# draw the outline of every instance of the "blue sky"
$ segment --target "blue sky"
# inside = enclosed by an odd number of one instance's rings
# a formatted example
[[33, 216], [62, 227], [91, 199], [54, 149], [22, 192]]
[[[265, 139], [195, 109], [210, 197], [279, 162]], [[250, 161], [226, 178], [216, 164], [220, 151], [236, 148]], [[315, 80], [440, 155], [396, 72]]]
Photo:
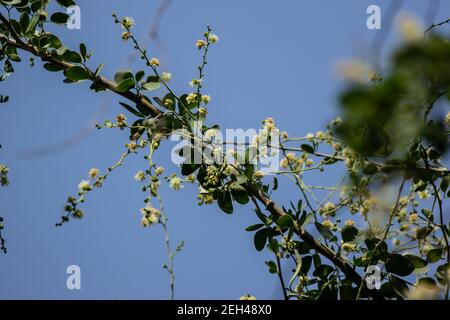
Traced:
[[[31, 71], [25, 62], [15, 66], [17, 72], [2, 85], [1, 92], [11, 95], [10, 102], [0, 106], [0, 140], [3, 147], [0, 151], [0, 162], [9, 164], [11, 185], [0, 191], [0, 211], [6, 222], [5, 234], [9, 251], [7, 255], [0, 255], [0, 298], [53, 299], [165, 299], [169, 297], [168, 275], [161, 267], [167, 260], [161, 228], [140, 228], [140, 209], [145, 196], [132, 176], [146, 164], [141, 156], [131, 156], [124, 166], [114, 173], [103, 188], [90, 194], [84, 206], [86, 217], [57, 228], [53, 225], [60, 217], [65, 199], [76, 192], [77, 186], [92, 166], [102, 169], [116, 162], [127, 140], [127, 133], [116, 130], [95, 131], [71, 147], [39, 157], [24, 156], [24, 151], [54, 144], [78, 133], [100, 110], [104, 110], [97, 122], [123, 111], [118, 104], [119, 99], [111, 94], [95, 94], [88, 89], [88, 84], [69, 85], [62, 83], [62, 75], [44, 71], [39, 60]], [[209, 24], [220, 37], [220, 42], [212, 48], [206, 72], [205, 89], [212, 97], [208, 121], [220, 124], [222, 128], [258, 128], [262, 119], [272, 116], [281, 128], [296, 137], [323, 129], [328, 121], [338, 114], [336, 100], [341, 84], [335, 74], [336, 61], [355, 56], [366, 60], [375, 34], [388, 30], [375, 31], [366, 29], [367, 5], [376, 4], [382, 8], [382, 21], [390, 1], [268, 0], [237, 1], [175, 0], [161, 23], [160, 34], [166, 49], [165, 67], [173, 74], [172, 84], [176, 92], [188, 92], [188, 81], [195, 77], [200, 55], [193, 45]], [[280, 298], [279, 285], [275, 276], [269, 274], [264, 262], [272, 257], [266, 252], [255, 252], [252, 235], [242, 230], [256, 221], [251, 206], [239, 207], [232, 216], [224, 214], [215, 206], [199, 207], [195, 196], [196, 189], [187, 185], [182, 191], [174, 192], [166, 187], [162, 189], [173, 244], [185, 240], [185, 249], [176, 259], [176, 297], [182, 299], [235, 299], [248, 292], [261, 299]], [[116, 12], [120, 16], [132, 16], [136, 20], [135, 35], [147, 44], [152, 56], [160, 56], [159, 47], [148, 41], [148, 30], [160, 1], [77, 0], [81, 8], [82, 30], [54, 29], [68, 47], [77, 48], [81, 41], [94, 51], [92, 65], [104, 62], [104, 75], [111, 77], [117, 70], [128, 67], [138, 70], [144, 67], [134, 60], [129, 66], [131, 46], [120, 39], [121, 29], [112, 22], [111, 13]], [[66, 267], [73, 264], [79, 265], [82, 272], [82, 290], [66, 290]], [[424, 19], [428, 0], [406, 1], [402, 8]], [[167, 173], [178, 172], [176, 167], [170, 164], [170, 145], [161, 148], [156, 157]], [[274, 197], [283, 203], [298, 196], [292, 189], [284, 188]], [[447, 19], [450, 5], [442, 1], [435, 21]], [[317, 185], [339, 177], [337, 173], [314, 177]], [[387, 48], [396, 40], [395, 33], [389, 33]]]

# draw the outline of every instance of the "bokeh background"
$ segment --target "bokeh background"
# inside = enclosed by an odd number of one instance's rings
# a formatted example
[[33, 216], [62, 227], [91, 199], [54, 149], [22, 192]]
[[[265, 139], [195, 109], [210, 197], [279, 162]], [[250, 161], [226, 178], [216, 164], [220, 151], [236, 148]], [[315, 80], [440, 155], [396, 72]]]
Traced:
[[[72, 221], [59, 229], [54, 226], [61, 216], [65, 198], [76, 193], [78, 184], [92, 166], [102, 170], [117, 161], [127, 140], [128, 133], [117, 130], [88, 130], [92, 125], [113, 117], [122, 110], [117, 97], [109, 93], [96, 94], [88, 90], [88, 84], [69, 85], [62, 83], [62, 75], [45, 72], [38, 60], [32, 70], [25, 62], [15, 65], [16, 73], [1, 85], [1, 93], [11, 95], [10, 102], [0, 106], [0, 162], [9, 164], [11, 185], [0, 190], [0, 213], [5, 219], [8, 255], [0, 255], [0, 299], [169, 299], [168, 273], [161, 268], [167, 258], [161, 227], [142, 228], [139, 224], [144, 195], [132, 176], [146, 165], [141, 156], [131, 156], [123, 167], [113, 173], [102, 188], [90, 194], [83, 207], [86, 215], [81, 221]], [[434, 0], [383, 1], [347, 0], [343, 1], [319, 0], [263, 0], [241, 1], [173, 0], [162, 18], [158, 30], [160, 44], [149, 36], [162, 1], [78, 0], [82, 21], [81, 30], [53, 29], [70, 48], [77, 48], [82, 41], [93, 51], [92, 66], [104, 62], [104, 74], [111, 78], [117, 70], [130, 67], [135, 71], [143, 68], [141, 61], [132, 55], [131, 45], [120, 40], [121, 30], [110, 16], [114, 11], [120, 16], [133, 16], [136, 22], [135, 33], [153, 56], [161, 57], [164, 69], [173, 73], [172, 85], [176, 92], [189, 91], [188, 81], [195, 77], [200, 57], [194, 45], [209, 24], [221, 39], [212, 49], [206, 71], [205, 91], [212, 96], [208, 121], [220, 124], [222, 128], [259, 128], [261, 120], [269, 116], [275, 119], [279, 127], [296, 137], [323, 129], [329, 120], [339, 114], [336, 97], [343, 85], [336, 74], [336, 63], [353, 56], [369, 63], [384, 59], [399, 37], [390, 23], [393, 13], [408, 12], [422, 20], [425, 26], [450, 17], [450, 2]], [[183, 190], [175, 192], [164, 186], [162, 192], [168, 216], [172, 243], [185, 240], [185, 248], [175, 261], [176, 277], [176, 299], [235, 299], [249, 293], [260, 299], [281, 299], [277, 276], [269, 274], [264, 261], [272, 259], [268, 252], [256, 252], [253, 243], [253, 234], [244, 231], [244, 227], [257, 222], [250, 205], [236, 208], [233, 215], [226, 215], [216, 206], [197, 206], [196, 188], [186, 185]], [[66, 267], [73, 264], [80, 266], [82, 273], [82, 290], [66, 289]], [[366, 28], [367, 8], [372, 3], [382, 8], [382, 30], [370, 30]], [[179, 171], [170, 162], [170, 144], [165, 144], [156, 155], [157, 161], [166, 168], [166, 174]], [[274, 197], [283, 204], [298, 197], [294, 189], [283, 187]], [[339, 178], [340, 171], [313, 176], [314, 184], [329, 184]]]

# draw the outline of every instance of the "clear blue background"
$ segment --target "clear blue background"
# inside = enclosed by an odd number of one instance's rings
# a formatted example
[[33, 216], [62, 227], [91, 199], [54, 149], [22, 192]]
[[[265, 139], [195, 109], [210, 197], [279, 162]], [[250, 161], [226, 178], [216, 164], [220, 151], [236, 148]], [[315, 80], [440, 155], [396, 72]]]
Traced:
[[[26, 61], [15, 66], [17, 72], [1, 86], [1, 93], [11, 95], [11, 102], [0, 106], [0, 140], [4, 147], [0, 151], [0, 162], [11, 166], [11, 186], [0, 190], [0, 211], [6, 222], [5, 234], [9, 251], [7, 255], [0, 255], [0, 299], [165, 299], [169, 297], [168, 275], [161, 267], [167, 260], [161, 227], [143, 228], [139, 225], [143, 194], [133, 178], [134, 173], [146, 165], [141, 156], [132, 156], [123, 168], [113, 173], [103, 188], [90, 194], [84, 209], [87, 217], [80, 221], [73, 221], [60, 228], [55, 227], [67, 196], [76, 193], [78, 184], [91, 167], [105, 168], [116, 162], [127, 140], [127, 133], [116, 130], [95, 131], [71, 147], [39, 157], [24, 156], [23, 151], [54, 144], [79, 133], [99, 110], [107, 110], [98, 117], [97, 122], [123, 111], [118, 104], [119, 99], [110, 93], [95, 94], [88, 89], [88, 84], [63, 85], [61, 74], [47, 73], [39, 61], [31, 71]], [[372, 31], [366, 28], [366, 6], [377, 3], [382, 9], [382, 18], [390, 2], [353, 0], [342, 1], [292, 0], [277, 1], [269, 0], [237, 1], [175, 0], [163, 19], [160, 31], [167, 53], [163, 63], [173, 75], [173, 87], [178, 93], [189, 90], [187, 82], [196, 76], [196, 67], [200, 58], [194, 44], [209, 23], [220, 37], [220, 42], [211, 50], [204, 89], [213, 97], [208, 119], [224, 128], [258, 128], [261, 120], [269, 116], [275, 119], [281, 128], [297, 136], [323, 129], [327, 122], [338, 113], [336, 96], [341, 86], [335, 75], [335, 63], [341, 59], [356, 56], [367, 60], [374, 35], [388, 30]], [[260, 299], [281, 298], [276, 276], [269, 274], [264, 262], [272, 257], [266, 252], [255, 252], [252, 235], [242, 230], [256, 221], [251, 206], [238, 207], [233, 215], [225, 215], [215, 206], [199, 207], [195, 197], [196, 189], [187, 185], [181, 192], [173, 192], [166, 187], [162, 188], [173, 244], [185, 239], [185, 249], [176, 259], [176, 297], [187, 299], [236, 299], [248, 292]], [[129, 66], [131, 45], [120, 40], [121, 29], [112, 22], [111, 12], [136, 19], [135, 33], [148, 47], [152, 55], [161, 56], [160, 48], [149, 41], [148, 30], [160, 1], [133, 1], [79, 0], [82, 17], [82, 29], [71, 31], [60, 27], [56, 31], [69, 47], [76, 48], [81, 41], [95, 51], [91, 64], [105, 62], [104, 74], [111, 77], [116, 70]], [[66, 267], [72, 264], [80, 265], [82, 272], [82, 290], [66, 290]], [[429, 1], [408, 1], [402, 8], [425, 19]], [[179, 171], [169, 161], [170, 145], [158, 151], [157, 159], [169, 173]], [[299, 196], [292, 189], [283, 188], [275, 198], [284, 203]], [[442, 1], [435, 20], [440, 21], [450, 16], [450, 3]], [[326, 183], [338, 177], [337, 173], [315, 177], [314, 184]], [[397, 37], [391, 32], [386, 50]], [[140, 61], [133, 60], [132, 68], [138, 71]]]

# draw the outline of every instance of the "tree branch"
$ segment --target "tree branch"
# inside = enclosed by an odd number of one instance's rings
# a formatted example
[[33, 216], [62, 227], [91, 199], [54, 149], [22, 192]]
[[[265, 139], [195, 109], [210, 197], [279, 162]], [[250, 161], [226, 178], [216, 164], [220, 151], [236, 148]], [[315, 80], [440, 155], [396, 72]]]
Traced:
[[448, 19], [447, 19], [441, 22], [433, 24], [424, 31], [424, 35], [425, 35], [433, 29], [437, 27], [441, 26], [450, 22], [450, 18]]
[[[328, 259], [344, 273], [348, 279], [359, 286], [363, 281], [361, 277], [346, 260], [341, 257], [336, 255], [332, 250], [318, 241], [309, 233], [296, 224], [295, 227], [295, 233], [313, 249], [320, 254]], [[267, 196], [263, 192], [260, 188], [253, 184], [247, 184], [246, 186], [247, 192], [261, 202], [269, 212], [276, 216], [283, 216], [287, 214], [280, 208]], [[384, 300], [383, 296], [376, 290], [369, 290], [364, 283], [363, 290], [374, 299], [379, 300]]]
[[[100, 76], [91, 80], [97, 83], [109, 90], [133, 102], [138, 105], [148, 109], [153, 117], [155, 117], [163, 113], [162, 111], [157, 108], [142, 96], [129, 91], [125, 92], [119, 92], [117, 89], [117, 84], [113, 81], [106, 79], [105, 77]], [[19, 41], [11, 39], [3, 34], [0, 34], [0, 41], [2, 41], [9, 45], [25, 51], [39, 58], [43, 61], [50, 63], [55, 66], [57, 66], [64, 70], [74, 66], [76, 65], [67, 62], [58, 60], [53, 57], [47, 53], [41, 53], [33, 46], [29, 44], [24, 43], [19, 38]], [[4, 21], [3, 20], [0, 13], [0, 20]]]

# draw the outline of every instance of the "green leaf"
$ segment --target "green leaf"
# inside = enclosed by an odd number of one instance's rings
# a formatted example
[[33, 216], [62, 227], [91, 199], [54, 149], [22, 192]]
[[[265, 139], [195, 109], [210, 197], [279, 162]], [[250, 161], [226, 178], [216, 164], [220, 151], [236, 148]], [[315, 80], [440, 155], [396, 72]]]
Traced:
[[273, 261], [267, 261], [265, 262], [268, 267], [269, 267], [269, 271], [271, 274], [275, 274], [278, 273], [278, 269], [276, 263]]
[[446, 263], [441, 265], [436, 269], [435, 276], [437, 280], [438, 280], [440, 284], [444, 285], [448, 284], [448, 271], [450, 267], [450, 264]]
[[21, 3], [21, 0], [3, 0], [0, 2], [2, 2], [8, 5], [13, 6], [17, 5]]
[[327, 165], [331, 165], [337, 162], [339, 160], [334, 156], [330, 156], [332, 157], [326, 156], [328, 157], [324, 157], [322, 161], [322, 164]]
[[80, 51], [81, 57], [84, 59], [82, 60], [86, 60], [87, 56], [87, 49], [84, 43], [80, 43], [79, 48], [80, 46]]
[[367, 175], [371, 175], [375, 174], [378, 170], [378, 167], [374, 164], [370, 162], [366, 161], [367, 162], [364, 162], [362, 169], [363, 173]]
[[280, 228], [288, 228], [292, 227], [294, 222], [292, 218], [288, 215], [284, 215], [277, 220], [276, 223]]
[[264, 227], [264, 224], [256, 224], [252, 225], [246, 228], [245, 231], [249, 231], [249, 232], [258, 230], [263, 227]]
[[293, 274], [290, 279], [289, 283], [289, 287], [291, 287], [291, 286], [299, 274], [300, 274], [302, 266], [302, 260], [300, 256], [297, 251], [295, 251], [296, 261], [297, 263], [296, 268]]
[[200, 164], [188, 163], [183, 163], [182, 165], [182, 169], [181, 171], [183, 176], [187, 176], [193, 173], [198, 169], [199, 169], [201, 165]]
[[82, 62], [82, 58], [81, 57], [77, 52], [68, 50], [67, 51], [66, 50], [62, 56], [63, 60], [74, 63], [80, 63]]
[[22, 29], [21, 25], [18, 21], [14, 19], [10, 19], [10, 23], [12, 27], [15, 31], [17, 34], [21, 34], [22, 33]]
[[141, 81], [144, 76], [145, 76], [145, 72], [141, 70], [142, 71], [138, 71], [135, 75], [135, 78], [136, 82], [137, 82]]
[[429, 277], [426, 277], [418, 279], [418, 284], [421, 285], [436, 285], [436, 281], [433, 278]]
[[172, 93], [169, 93], [165, 95], [162, 100], [162, 106], [172, 111], [175, 111], [175, 103], [177, 99], [176, 98]]
[[267, 229], [261, 229], [256, 232], [254, 236], [254, 244], [257, 251], [262, 251], [264, 248], [266, 244], [267, 240]]
[[419, 269], [423, 268], [428, 265], [427, 261], [424, 260], [417, 256], [410, 254], [405, 254], [405, 258], [406, 256], [413, 264], [415, 269]]
[[128, 78], [119, 83], [116, 88], [116, 91], [121, 93], [129, 91], [130, 89], [134, 87], [135, 83], [133, 79], [129, 78]]
[[25, 33], [27, 29], [30, 22], [30, 19], [28, 13], [24, 12], [23, 12], [20, 17], [20, 22], [21, 30]]
[[350, 284], [344, 284], [346, 285], [341, 285], [339, 289], [340, 297], [341, 300], [354, 300], [356, 296], [357, 292], [357, 289], [353, 288]]
[[312, 212], [308, 214], [306, 211], [303, 211], [303, 212], [299, 219], [298, 223], [299, 227], [302, 227], [304, 225], [308, 225], [312, 220], [314, 218], [314, 214]]
[[313, 259], [314, 267], [317, 268], [321, 265], [321, 259], [319, 254], [317, 253], [313, 255]]
[[61, 47], [55, 50], [56, 54], [62, 56], [67, 50], [68, 52], [68, 48], [65, 46], [61, 46]]
[[314, 272], [313, 273], [314, 276], [319, 278], [323, 280], [326, 280], [329, 275], [334, 271], [334, 268], [332, 266], [323, 264], [319, 266], [318, 266]]
[[18, 54], [17, 53], [17, 49], [15, 47], [11, 46], [7, 46], [6, 49], [6, 53], [10, 60], [17, 62], [20, 62], [21, 60]]
[[321, 224], [317, 222], [315, 222], [315, 225], [320, 234], [326, 239], [329, 240], [333, 239], [334, 236], [330, 230]]
[[96, 76], [94, 77], [98, 77], [99, 76], [102, 69], [103, 69], [104, 65], [102, 62], [96, 69], [94, 75]]
[[253, 164], [246, 164], [245, 167], [244, 173], [246, 177], [250, 180], [254, 177], [253, 176], [255, 169]]
[[277, 254], [279, 249], [279, 244], [276, 238], [270, 238], [269, 241], [268, 245], [272, 252], [275, 252], [273, 253]]
[[218, 204], [219, 206], [224, 212], [229, 214], [233, 213], [233, 206], [232, 202], [231, 193], [228, 191], [222, 191], [218, 198]]
[[159, 82], [147, 82], [142, 85], [142, 88], [149, 91], [153, 91], [159, 89], [161, 85]]
[[390, 282], [392, 286], [392, 288], [397, 295], [401, 297], [404, 297], [405, 295], [409, 290], [409, 288], [406, 282], [400, 278], [392, 275], [390, 277], [389, 275]]
[[442, 256], [443, 250], [438, 248], [439, 249], [434, 249], [430, 250], [427, 254], [427, 258], [428, 262], [433, 263], [434, 263], [440, 260]]
[[306, 275], [309, 271], [312, 263], [312, 257], [308, 255], [309, 256], [304, 256], [302, 259], [301, 273]]
[[47, 71], [54, 72], [58, 72], [64, 70], [62, 67], [49, 63], [45, 63], [43, 66]]
[[308, 254], [311, 248], [310, 247], [306, 242], [296, 241], [294, 241], [295, 244], [297, 249], [300, 254]]
[[354, 240], [358, 233], [358, 229], [352, 226], [345, 226], [342, 230], [342, 238], [344, 242], [350, 242]]
[[145, 116], [127, 104], [122, 102], [120, 102], [118, 103], [128, 111], [134, 115], [141, 118], [145, 118]]
[[52, 22], [58, 24], [66, 24], [70, 16], [65, 13], [59, 12], [56, 13], [52, 14], [50, 19], [51, 19]]
[[40, 39], [40, 45], [43, 47], [52, 47], [50, 48], [58, 49], [62, 47], [62, 44], [60, 39], [54, 35], [52, 34], [44, 34]]
[[26, 33], [34, 33], [36, 27], [39, 21], [40, 14], [35, 14], [30, 21], [26, 30]]
[[64, 75], [70, 80], [75, 81], [80, 81], [85, 80], [89, 78], [89, 76], [87, 72], [83, 67], [78, 66], [74, 66], [69, 68], [64, 71]]
[[139, 111], [141, 113], [145, 116], [149, 116], [151, 115], [151, 111], [146, 107], [139, 104], [136, 104], [136, 107]]
[[258, 148], [255, 146], [251, 145], [250, 147], [245, 150], [244, 157], [244, 163], [250, 163], [255, 161], [258, 153]]
[[257, 216], [260, 220], [262, 223], [263, 221], [263, 223], [268, 225], [270, 222], [270, 220], [257, 208], [254, 209], [254, 210]]
[[314, 148], [311, 146], [307, 144], [302, 144], [301, 147], [302, 150], [308, 153], [313, 154], [314, 154]]
[[36, 0], [32, 0], [31, 3], [31, 9], [34, 13], [35, 12], [39, 10], [42, 9], [44, 2], [42, 1]]
[[297, 204], [297, 212], [301, 212], [302, 210], [302, 206], [303, 202], [302, 199], [299, 199], [298, 203]]
[[14, 72], [14, 69], [10, 61], [8, 60], [6, 60], [4, 65], [4, 69], [5, 73], [9, 74]]
[[450, 177], [448, 176], [444, 176], [446, 177], [443, 177], [441, 182], [440, 185], [440, 189], [444, 192], [446, 192], [449, 186], [450, 181]]
[[388, 249], [386, 242], [376, 238], [366, 238], [364, 241], [369, 251], [368, 254], [368, 258], [372, 259], [372, 263], [376, 264], [378, 260], [385, 261], [388, 255], [387, 249]]
[[133, 78], [133, 75], [130, 70], [120, 70], [122, 71], [118, 71], [114, 76], [114, 81], [118, 84], [127, 79]]
[[[180, 99], [179, 102], [178, 107], [180, 112], [183, 113], [187, 112], [187, 110], [190, 110], [194, 108], [198, 105], [198, 102], [194, 101], [190, 103], [187, 102], [187, 94], [184, 94], [178, 98]], [[149, 78], [147, 81], [147, 82], [151, 82]], [[153, 81], [157, 80], [156, 78], [155, 80], [151, 80]], [[196, 98], [195, 100], [197, 100]]]
[[426, 227], [419, 228], [416, 234], [417, 235], [417, 239], [420, 240], [425, 239], [433, 230], [434, 229], [430, 226], [424, 226]]
[[56, 0], [59, 4], [65, 7], [68, 7], [76, 5], [74, 4], [76, 3], [72, 0]]
[[277, 177], [274, 177], [273, 180], [273, 186], [272, 190], [275, 191], [278, 189], [278, 181]]
[[245, 188], [240, 185], [236, 183], [235, 183], [232, 185], [231, 192], [234, 198], [238, 203], [243, 205], [248, 203], [249, 201], [249, 197], [248, 193]]
[[9, 96], [6, 96], [0, 95], [0, 103], [5, 103], [9, 101]]
[[130, 140], [136, 139], [135, 138], [136, 134], [137, 135], [141, 136], [145, 129], [141, 128], [138, 128], [140, 125], [141, 127], [144, 120], [145, 119], [138, 119], [140, 120], [136, 120], [132, 125], [130, 129]]
[[406, 257], [402, 255], [398, 254], [392, 254], [388, 257], [385, 265], [388, 272], [396, 274], [400, 276], [406, 276], [410, 274], [414, 271], [414, 266], [412, 262]]

